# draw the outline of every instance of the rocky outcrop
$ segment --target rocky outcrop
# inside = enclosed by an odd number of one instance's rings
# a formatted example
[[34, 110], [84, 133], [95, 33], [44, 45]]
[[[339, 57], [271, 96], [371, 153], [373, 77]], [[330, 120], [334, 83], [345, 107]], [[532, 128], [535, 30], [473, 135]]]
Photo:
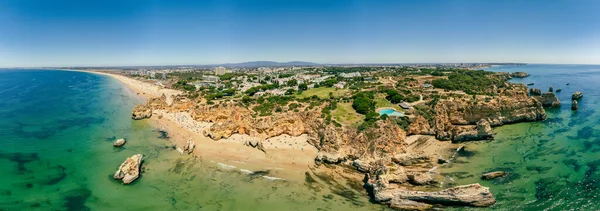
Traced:
[[481, 178], [484, 180], [491, 180], [499, 177], [503, 177], [507, 175], [507, 173], [503, 171], [494, 171], [496, 172], [491, 172], [483, 174]]
[[125, 145], [126, 141], [125, 139], [119, 139], [114, 142], [113, 143], [113, 147], [120, 147], [124, 145]]
[[522, 72], [512, 72], [510, 76], [514, 78], [524, 78], [530, 76], [528, 73]]
[[426, 155], [420, 154], [406, 153], [402, 153], [392, 157], [392, 161], [399, 165], [404, 166], [408, 166], [425, 163], [431, 163], [432, 159]]
[[553, 92], [554, 90], [552, 86], [550, 86], [549, 89], [548, 93], [549, 92]]
[[407, 130], [407, 135], [432, 135], [434, 134], [430, 124], [428, 120], [423, 117], [423, 116], [420, 115], [413, 119]]
[[152, 115], [152, 108], [148, 106], [144, 105], [135, 105], [132, 111], [132, 119], [136, 120], [140, 120], [146, 118], [150, 118]]
[[246, 145], [257, 149], [265, 153], [266, 153], [266, 151], [263, 145], [262, 141], [255, 139], [251, 139], [249, 140], [244, 144]]
[[459, 142], [475, 140], [480, 140], [489, 139], [493, 138], [494, 134], [490, 125], [488, 121], [484, 119], [480, 119], [482, 120], [478, 121], [476, 126], [460, 126], [455, 128], [455, 132], [453, 141], [455, 142]]
[[572, 93], [572, 100], [578, 100], [582, 98], [583, 96], [582, 92], [577, 91], [577, 93], [576, 91], [573, 95]]
[[436, 183], [431, 175], [432, 174], [425, 172], [427, 173], [416, 173], [408, 175], [409, 183], [413, 184], [414, 185], [426, 185]]
[[351, 165], [357, 169], [357, 170], [361, 172], [366, 173], [370, 172], [371, 168], [371, 165], [367, 162], [360, 160], [357, 159], [357, 160], [352, 161]]
[[399, 188], [390, 188], [386, 182], [381, 180], [377, 180], [373, 183], [367, 183], [366, 185], [371, 192], [374, 200], [376, 202], [389, 205], [392, 208], [400, 210], [429, 210], [435, 205], [445, 205], [454, 206], [458, 205], [462, 206], [485, 207], [493, 205], [496, 201], [489, 189], [478, 184], [472, 184], [450, 188], [434, 192], [414, 191], [406, 190]]
[[[539, 101], [531, 97], [527, 96], [527, 88], [523, 85], [512, 85], [498, 91], [498, 96], [488, 96], [486, 100], [481, 99], [475, 100], [464, 98], [440, 101], [434, 106], [433, 110], [435, 118], [434, 125], [434, 129], [436, 136], [439, 140], [453, 140], [458, 136], [473, 135], [473, 131], [488, 130], [484, 123], [478, 128], [476, 123], [483, 119], [487, 121], [491, 127], [514, 123], [543, 120], [547, 117], [545, 111]], [[486, 134], [481, 138], [490, 138]]]
[[115, 173], [114, 175], [114, 179], [118, 180], [122, 180], [123, 184], [129, 184], [136, 180], [139, 177], [140, 173], [140, 167], [142, 163], [143, 158], [143, 154], [137, 154], [133, 156], [128, 158], [123, 162]]
[[539, 101], [541, 102], [542, 106], [547, 107], [560, 107], [561, 105], [560, 101], [556, 95], [555, 93], [549, 92], [547, 93], [545, 93], [540, 96], [536, 96], [535, 98]]
[[575, 100], [573, 100], [571, 108], [573, 110], [578, 110], [578, 102]]
[[540, 89], [530, 88], [529, 90], [529, 94], [532, 96], [540, 96], [542, 95], [542, 91]]
[[341, 153], [337, 152], [329, 153], [331, 152], [323, 152], [321, 151], [317, 153], [317, 157], [315, 159], [315, 163], [320, 164], [320, 163], [337, 164], [342, 162], [346, 160], [347, 159], [345, 155]]
[[195, 147], [195, 143], [192, 139], [186, 141], [184, 146], [183, 147], [183, 152], [186, 152], [184, 153], [190, 154], [194, 151]]

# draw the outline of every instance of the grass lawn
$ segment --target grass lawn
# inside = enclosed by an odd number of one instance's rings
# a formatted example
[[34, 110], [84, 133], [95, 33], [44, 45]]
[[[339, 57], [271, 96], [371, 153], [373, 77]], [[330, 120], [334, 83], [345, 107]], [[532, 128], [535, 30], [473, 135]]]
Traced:
[[364, 117], [363, 115], [357, 113], [352, 107], [352, 103], [338, 103], [336, 109], [332, 111], [332, 114], [335, 120], [340, 123], [346, 125], [356, 126], [360, 125], [363, 121]]
[[374, 102], [375, 100], [375, 108], [388, 107], [394, 108], [397, 111], [403, 111], [403, 109], [399, 106], [397, 104], [393, 104], [385, 98], [385, 94], [376, 94], [375, 97]]
[[322, 99], [326, 99], [329, 98], [329, 93], [334, 93], [332, 94], [336, 97], [341, 97], [346, 95], [349, 94], [350, 90], [348, 89], [342, 89], [336, 90], [335, 88], [329, 87], [321, 87], [317, 88], [309, 89], [305, 91], [303, 91], [301, 95], [296, 95], [297, 98], [307, 98], [312, 96], [315, 95]]

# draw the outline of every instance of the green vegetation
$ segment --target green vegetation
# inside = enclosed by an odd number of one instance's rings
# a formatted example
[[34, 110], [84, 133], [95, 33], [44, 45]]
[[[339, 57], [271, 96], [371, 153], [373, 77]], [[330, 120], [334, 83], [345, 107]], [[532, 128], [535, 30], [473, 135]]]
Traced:
[[278, 78], [286, 78], [294, 76], [296, 74], [288, 73], [282, 73], [284, 74], [280, 74], [279, 73]]
[[178, 82], [172, 85], [172, 88], [177, 89], [181, 89], [187, 91], [196, 91], [196, 87], [187, 83], [189, 82], [186, 80], [179, 80]]
[[268, 90], [279, 88], [279, 85], [277, 84], [265, 84], [267, 85], [262, 85], [253, 87], [245, 91], [246, 94], [250, 96], [253, 96], [256, 92]]
[[355, 126], [357, 126], [361, 124], [363, 119], [363, 116], [359, 114], [352, 108], [352, 104], [350, 103], [338, 103], [336, 109], [331, 112], [333, 116], [336, 121], [346, 125]]
[[489, 94], [485, 91], [488, 90], [494, 85], [498, 86], [502, 85], [504, 81], [497, 78], [490, 77], [488, 76], [494, 73], [481, 70], [473, 71], [475, 70], [459, 70], [448, 75], [448, 79], [437, 79], [432, 81], [432, 85], [436, 88], [439, 88], [447, 90], [460, 90], [470, 95], [475, 94]]
[[275, 108], [275, 112], [281, 112], [282, 108], [281, 107], [286, 105], [295, 98], [288, 96], [272, 96], [268, 98], [259, 97], [256, 101], [258, 105], [252, 108], [252, 110], [259, 114], [259, 116], [270, 116]]
[[293, 79], [286, 82], [287, 87], [288, 86], [296, 86], [297, 84], [297, 80], [295, 79]]
[[391, 118], [399, 127], [406, 131], [407, 131], [408, 128], [410, 124], [409, 118], [406, 116], [402, 116], [404, 117], [395, 117]]
[[306, 98], [314, 96], [316, 96], [321, 99], [325, 99], [329, 98], [329, 93], [333, 93], [334, 98], [335, 97], [342, 97], [348, 94], [349, 90], [345, 89], [341, 89], [337, 90], [334, 88], [324, 87], [320, 87], [318, 88], [314, 88], [304, 91], [299, 95], [296, 96], [299, 98]]
[[223, 81], [230, 80], [235, 77], [241, 75], [239, 74], [230, 73], [226, 73], [224, 74], [219, 76], [220, 80]]
[[398, 111], [402, 111], [403, 109], [399, 106], [396, 104], [394, 104], [389, 101], [381, 94], [376, 94], [374, 100], [375, 104], [375, 108], [389, 107], [393, 108]]
[[305, 83], [303, 83], [299, 85], [298, 88], [303, 91], [307, 90], [308, 89], [308, 85]]
[[375, 105], [374, 102], [374, 96], [373, 92], [359, 92], [353, 96], [354, 100], [352, 106], [357, 112], [361, 114], [365, 114], [365, 115], [371, 112], [374, 112]]

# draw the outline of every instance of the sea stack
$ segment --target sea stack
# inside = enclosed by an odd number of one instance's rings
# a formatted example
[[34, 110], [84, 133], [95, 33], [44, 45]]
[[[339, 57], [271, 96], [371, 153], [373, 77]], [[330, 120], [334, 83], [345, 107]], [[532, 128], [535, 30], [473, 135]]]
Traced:
[[522, 72], [512, 72], [510, 76], [514, 78], [524, 78], [530, 76], [528, 73]]
[[553, 92], [554, 91], [552, 86], [549, 87], [549, 92]]
[[573, 100], [571, 108], [573, 110], [578, 110], [578, 102], [575, 100]]
[[575, 92], [572, 96], [572, 100], [578, 100], [582, 98], [583, 96], [584, 95], [580, 92], [579, 91]]
[[126, 142], [126, 140], [124, 139], [120, 139], [116, 140], [113, 144], [113, 147], [119, 147], [123, 146]]
[[561, 105], [560, 101], [556, 95], [552, 92], [547, 92], [549, 93], [545, 93], [540, 96], [534, 96], [537, 100], [541, 102], [543, 107], [560, 107]]
[[136, 154], [131, 157], [127, 158], [120, 166], [114, 175], [114, 179], [118, 180], [122, 180], [123, 184], [129, 184], [136, 180], [139, 176], [140, 172], [140, 167], [142, 162], [143, 156], [142, 154]]

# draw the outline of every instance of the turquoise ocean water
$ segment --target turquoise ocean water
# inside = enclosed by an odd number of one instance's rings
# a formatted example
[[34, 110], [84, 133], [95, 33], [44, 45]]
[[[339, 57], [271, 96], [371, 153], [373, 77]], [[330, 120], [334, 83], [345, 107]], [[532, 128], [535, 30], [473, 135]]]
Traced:
[[[600, 210], [600, 138], [600, 82], [600, 66], [582, 65], [530, 65], [521, 66], [499, 66], [488, 69], [500, 72], [524, 71], [532, 75], [522, 79], [512, 79], [512, 82], [528, 84], [535, 83], [530, 87], [538, 88], [546, 93], [551, 85], [555, 90], [563, 89], [557, 94], [562, 103], [562, 108], [547, 109], [547, 121], [524, 123], [502, 126], [494, 129], [497, 134], [495, 140], [467, 143], [466, 147], [467, 151], [451, 167], [441, 169], [447, 176], [447, 182], [454, 184], [467, 184], [477, 182], [490, 187], [493, 194], [497, 197], [498, 203], [489, 209], [498, 210]], [[510, 173], [509, 177], [488, 181], [480, 180], [481, 173], [502, 170]], [[579, 102], [579, 111], [571, 111], [571, 95], [576, 91], [584, 92], [584, 97]], [[469, 210], [473, 208], [456, 208], [460, 210]]]
[[[0, 210], [384, 210], [383, 206], [371, 204], [359, 190], [348, 190], [338, 186], [334, 192], [327, 185], [327, 181], [314, 178], [326, 188], [308, 188], [305, 182], [275, 181], [251, 177], [240, 172], [223, 169], [208, 160], [196, 160], [179, 155], [168, 140], [160, 138], [160, 133], [145, 121], [131, 121], [130, 115], [131, 108], [140, 101], [133, 92], [109, 77], [79, 72], [36, 70], [0, 70], [0, 179]], [[496, 140], [467, 143], [466, 150], [453, 164], [440, 170], [447, 177], [443, 185], [451, 186], [477, 182], [490, 187], [498, 200], [497, 204], [484, 210], [600, 210], [599, 156], [600, 152], [600, 113], [596, 112], [600, 98], [600, 66], [553, 65], [495, 66], [492, 71], [524, 71], [533, 75], [523, 79], [513, 79], [513, 82], [535, 83], [534, 87], [546, 91], [549, 86], [563, 90], [558, 95], [563, 104], [562, 108], [547, 110], [548, 119], [542, 122], [522, 123], [495, 128]], [[110, 178], [123, 159], [137, 153], [145, 154], [144, 171], [140, 179], [131, 185], [125, 186]], [[489, 181], [480, 181], [480, 173], [494, 170], [510, 171], [510, 177]], [[584, 92], [584, 98], [580, 102], [580, 111], [570, 111], [570, 95], [577, 90]], [[122, 137], [127, 138], [128, 142], [123, 149], [113, 149], [112, 140]], [[469, 211], [476, 208], [450, 208]]]
[[[383, 210], [382, 206], [369, 203], [364, 193], [338, 185], [332, 192], [323, 181], [319, 189], [310, 188], [304, 181], [273, 181], [248, 175], [237, 170], [222, 169], [215, 163], [205, 159], [197, 159], [180, 155], [169, 140], [162, 138], [160, 133], [145, 121], [131, 121], [131, 110], [135, 104], [142, 101], [135, 93], [110, 77], [90, 73], [44, 70], [0, 70], [0, 161], [0, 210], [206, 210]], [[134, 183], [126, 186], [111, 178], [123, 159], [141, 152], [145, 158], [142, 176]], [[127, 138], [127, 144], [121, 149], [112, 148], [112, 142], [117, 138]], [[310, 187], [323, 180], [316, 178]]]

